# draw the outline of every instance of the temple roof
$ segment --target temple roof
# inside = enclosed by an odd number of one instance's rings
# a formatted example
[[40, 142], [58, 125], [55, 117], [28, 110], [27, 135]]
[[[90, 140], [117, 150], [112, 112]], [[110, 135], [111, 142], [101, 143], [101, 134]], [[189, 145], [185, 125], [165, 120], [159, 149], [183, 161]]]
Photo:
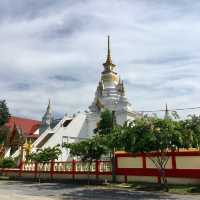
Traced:
[[15, 124], [16, 126], [16, 127], [22, 130], [23, 134], [27, 137], [37, 137], [37, 135], [34, 135], [34, 133], [39, 127], [41, 123], [41, 122], [37, 120], [30, 119], [18, 117], [11, 116], [13, 117], [10, 117], [9, 121], [6, 126], [10, 129], [12, 130], [14, 127]]

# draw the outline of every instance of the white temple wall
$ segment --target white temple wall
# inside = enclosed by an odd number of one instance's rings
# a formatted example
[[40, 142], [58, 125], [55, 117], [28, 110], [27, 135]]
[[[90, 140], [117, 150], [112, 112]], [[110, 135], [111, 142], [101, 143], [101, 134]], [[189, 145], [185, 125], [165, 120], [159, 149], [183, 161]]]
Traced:
[[116, 114], [116, 123], [120, 125], [123, 125], [126, 120], [127, 122], [128, 118], [127, 112], [116, 112], [115, 116]]
[[63, 127], [63, 126], [59, 128], [53, 136], [45, 143], [44, 147], [51, 146], [58, 144], [62, 144], [62, 140], [66, 137], [73, 138], [86, 137], [87, 133], [83, 134], [83, 132], [81, 132], [81, 130], [83, 127], [85, 122], [86, 116], [87, 115], [80, 113], [82, 114], [79, 114], [74, 118], [73, 119], [67, 127]]
[[87, 117], [88, 131], [89, 138], [90, 136], [91, 138], [94, 132], [94, 130], [97, 126], [98, 121], [99, 123], [100, 118], [100, 114], [93, 113], [89, 113]]

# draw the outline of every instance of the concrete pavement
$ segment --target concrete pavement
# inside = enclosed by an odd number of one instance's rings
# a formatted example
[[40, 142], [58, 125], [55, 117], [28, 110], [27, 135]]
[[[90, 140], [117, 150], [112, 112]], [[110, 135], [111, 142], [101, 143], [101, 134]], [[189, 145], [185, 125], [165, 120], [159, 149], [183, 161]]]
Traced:
[[155, 192], [131, 191], [120, 189], [110, 189], [98, 187], [89, 187], [78, 185], [58, 183], [40, 183], [42, 184], [32, 182], [14, 181], [0, 181], [0, 200], [112, 200], [110, 199], [118, 200], [141, 200], [145, 199], [150, 200], [176, 200], [174, 199], [181, 200], [200, 200], [200, 195], [180, 195], [163, 193]]

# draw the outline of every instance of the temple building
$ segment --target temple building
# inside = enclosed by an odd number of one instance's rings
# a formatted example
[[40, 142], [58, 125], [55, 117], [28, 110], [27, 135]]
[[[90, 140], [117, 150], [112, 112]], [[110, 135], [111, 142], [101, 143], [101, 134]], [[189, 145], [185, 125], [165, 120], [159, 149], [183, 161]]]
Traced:
[[39, 128], [41, 124], [41, 122], [37, 120], [29, 119], [20, 117], [12, 116], [9, 119], [8, 123], [5, 125], [10, 129], [11, 133], [16, 131], [14, 130], [17, 129], [17, 131], [21, 133], [23, 137], [28, 139], [32, 141], [33, 143], [39, 136]]
[[7, 137], [6, 142], [6, 147], [2, 149], [4, 153], [3, 153], [5, 157], [9, 157], [13, 155], [13, 152], [14, 154], [16, 150], [19, 154], [19, 150], [17, 150], [17, 149], [21, 147], [21, 146], [24, 142], [33, 143], [39, 136], [39, 127], [41, 126], [41, 122], [37, 120], [29, 119], [20, 117], [12, 116], [9, 119], [9, 120], [6, 125], [7, 129], [8, 127], [10, 131]]
[[[34, 143], [32, 151], [36, 151], [39, 147], [40, 148], [52, 147], [59, 144], [61, 148], [64, 143], [69, 143], [74, 142], [88, 138], [92, 136], [95, 129], [100, 119], [100, 115], [103, 110], [108, 109], [115, 115], [116, 123], [121, 124], [128, 120], [132, 120], [140, 114], [134, 112], [126, 96], [124, 84], [116, 70], [116, 65], [112, 61], [110, 46], [110, 39], [108, 35], [108, 42], [107, 57], [105, 63], [103, 63], [103, 70], [101, 74], [100, 80], [96, 89], [95, 95], [93, 101], [89, 107], [89, 111], [86, 111], [70, 117], [65, 115], [62, 119], [56, 121], [53, 119], [52, 108], [50, 101], [49, 102], [45, 115], [43, 116], [41, 125], [39, 131], [40, 135]], [[69, 159], [69, 152], [64, 148], [62, 148], [62, 154], [59, 159], [63, 161]]]

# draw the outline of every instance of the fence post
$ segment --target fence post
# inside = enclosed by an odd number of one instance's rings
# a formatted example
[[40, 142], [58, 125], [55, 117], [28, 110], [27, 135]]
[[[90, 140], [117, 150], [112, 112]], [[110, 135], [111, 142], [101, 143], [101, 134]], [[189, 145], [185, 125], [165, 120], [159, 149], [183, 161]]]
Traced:
[[22, 176], [22, 173], [24, 165], [24, 161], [22, 160], [20, 161], [19, 170], [19, 176]]
[[99, 172], [100, 174], [99, 167], [100, 161], [98, 160], [96, 160], [96, 170], [95, 168], [96, 179], [98, 182], [99, 178]]
[[112, 182], [115, 183], [116, 181], [116, 168], [117, 160], [116, 162], [117, 159], [114, 151], [112, 154], [112, 161], [111, 159], [112, 165]]
[[127, 175], [125, 172], [124, 181], [126, 184], [128, 182]]
[[76, 162], [73, 158], [72, 163], [72, 176], [73, 182], [75, 180], [76, 166]]
[[38, 165], [38, 163], [36, 161], [35, 163], [34, 176], [36, 180], [37, 177]]
[[143, 169], [146, 169], [146, 157], [145, 153], [142, 153], [142, 163]]
[[158, 184], [161, 184], [161, 181], [160, 172], [157, 177], [157, 180]]
[[53, 179], [54, 171], [54, 166], [55, 162], [52, 160], [50, 164], [50, 173], [51, 179]]
[[176, 159], [175, 152], [173, 150], [171, 156], [172, 154], [172, 169], [176, 169]]

